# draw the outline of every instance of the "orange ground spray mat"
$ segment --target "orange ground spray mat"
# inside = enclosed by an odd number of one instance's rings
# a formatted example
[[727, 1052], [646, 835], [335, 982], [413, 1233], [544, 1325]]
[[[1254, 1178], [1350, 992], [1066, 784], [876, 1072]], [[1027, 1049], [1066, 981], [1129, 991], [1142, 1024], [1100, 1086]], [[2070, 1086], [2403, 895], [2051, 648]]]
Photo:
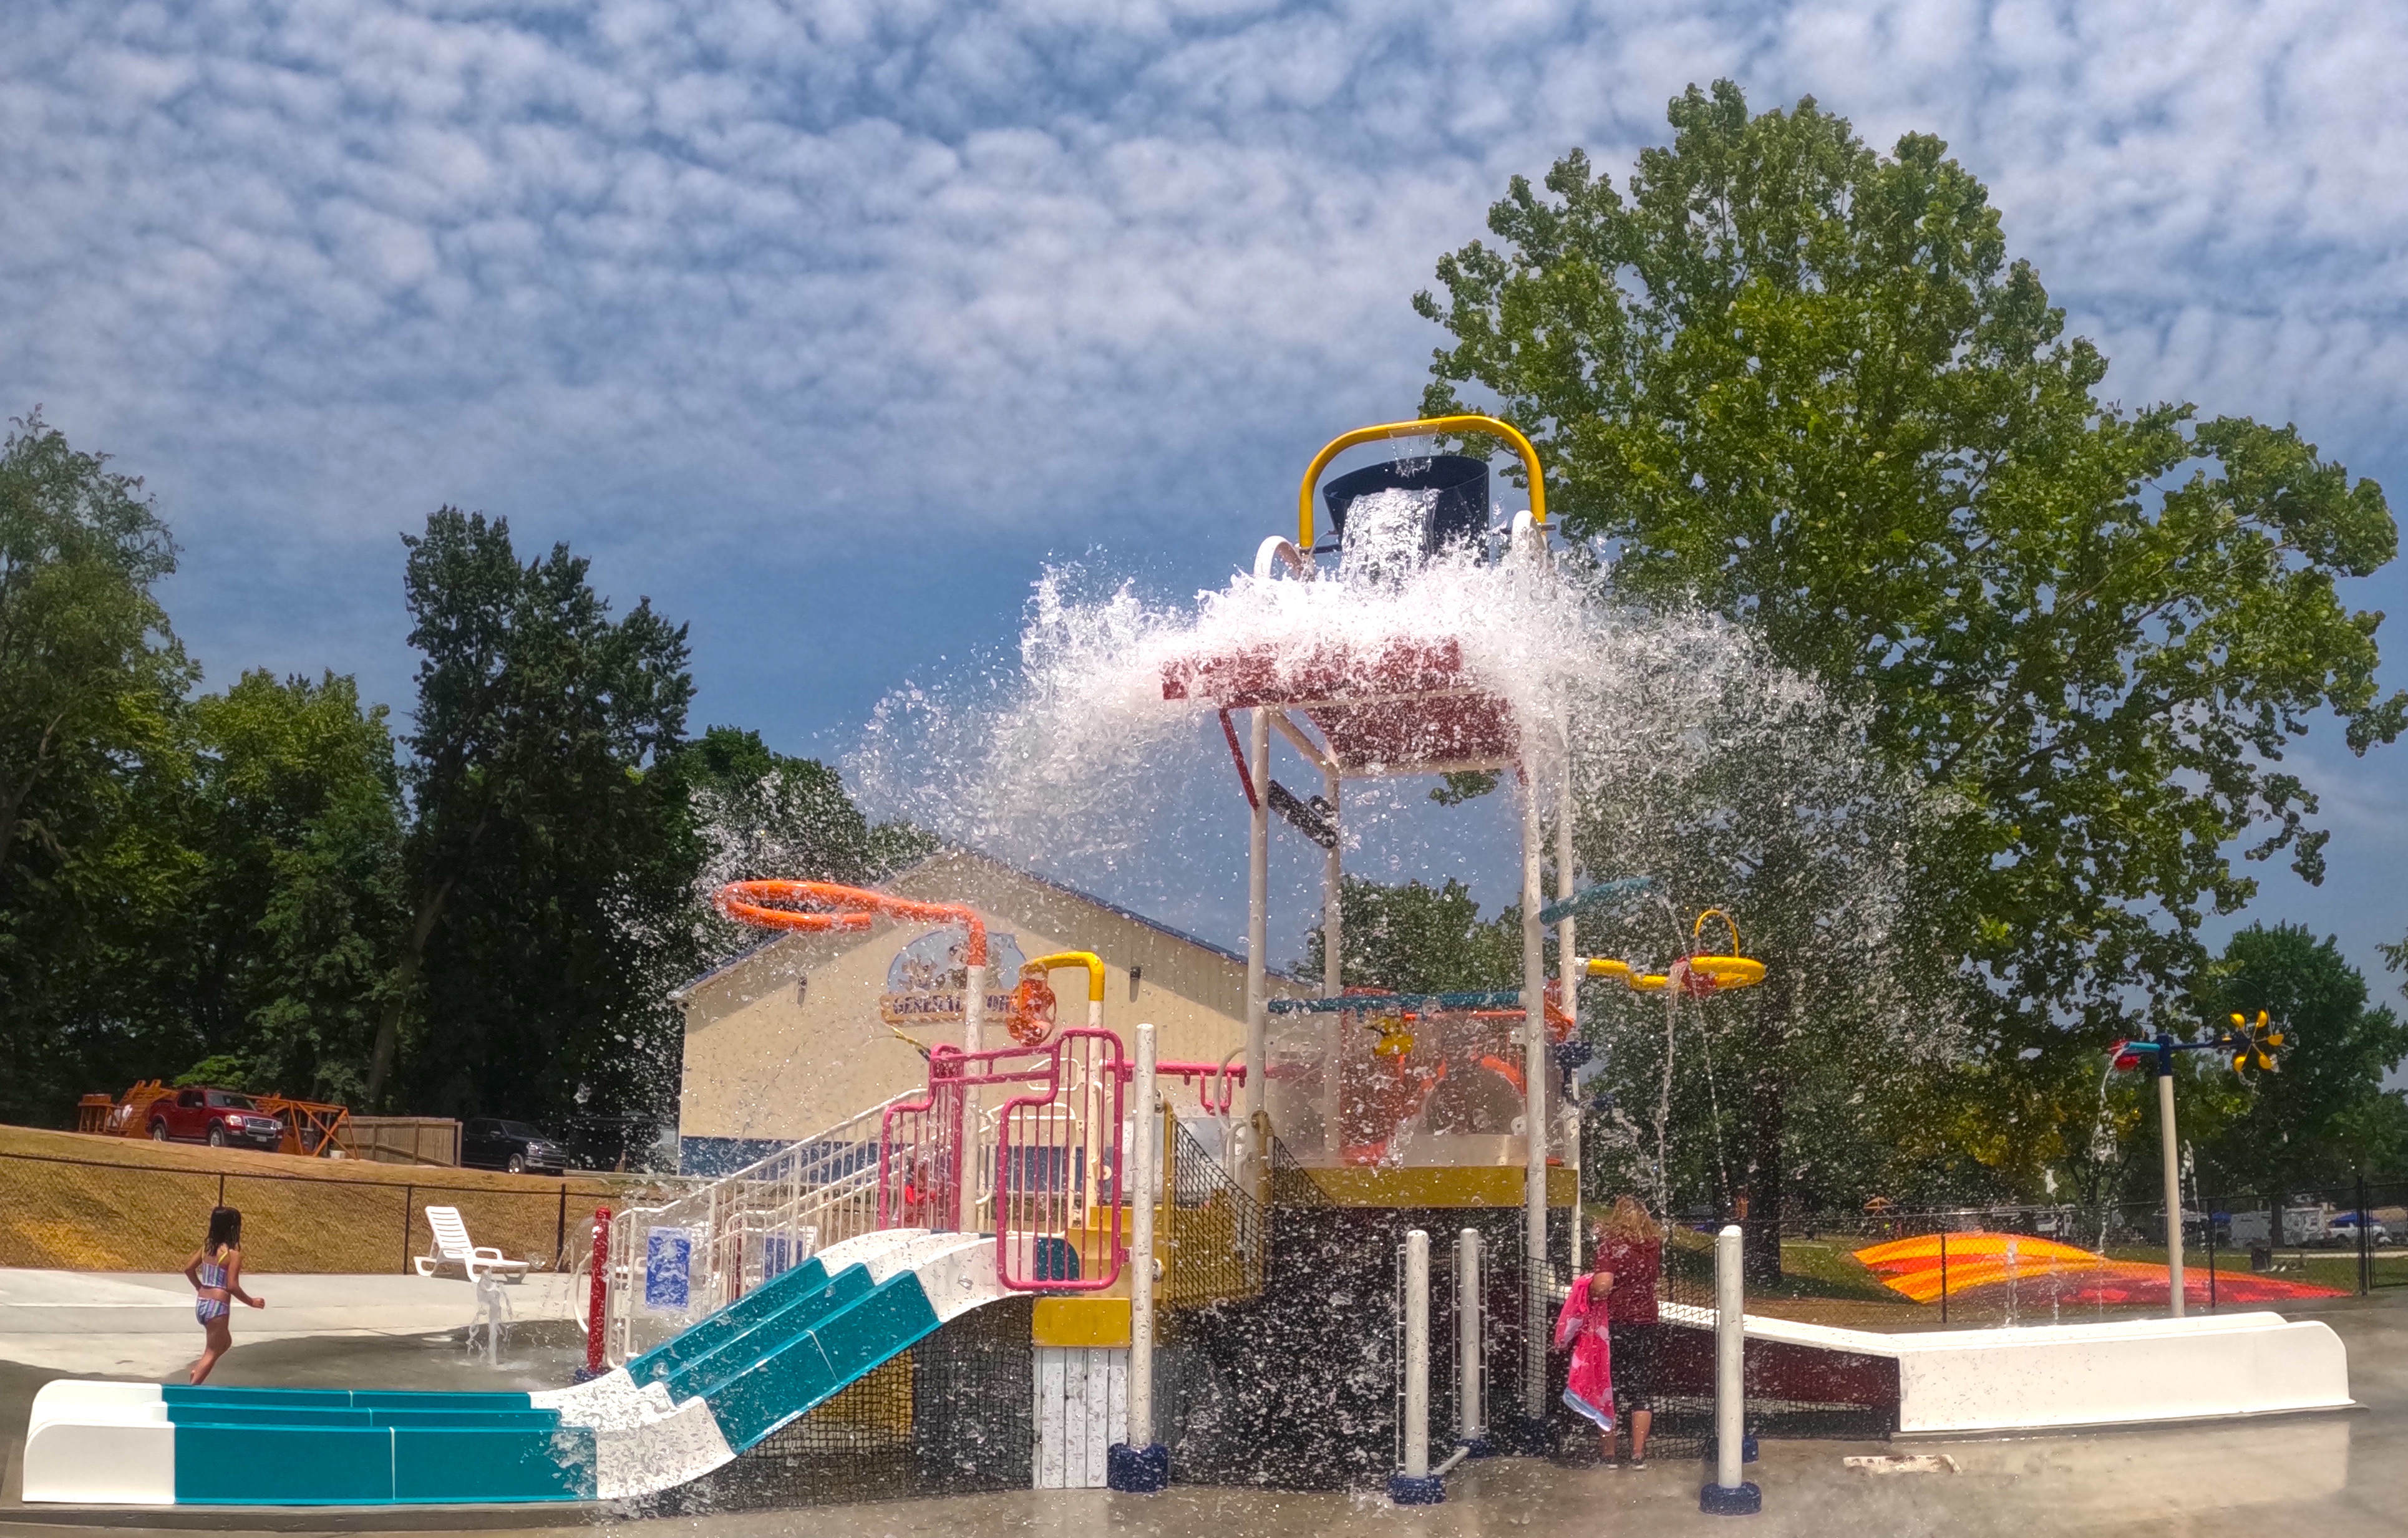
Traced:
[[[1944, 1268], [1942, 1235], [1930, 1234], [1876, 1244], [1852, 1253], [1888, 1288], [1918, 1303], [1933, 1303], [1945, 1292], [1951, 1299], [1980, 1289], [2013, 1288], [2024, 1303], [2163, 1305], [2171, 1300], [2171, 1275], [2167, 1265], [2114, 1260], [2077, 1246], [2038, 1236], [1978, 1232], [1946, 1233]], [[2214, 1275], [2214, 1296], [2219, 1305], [2347, 1295], [2342, 1289], [2250, 1273], [2218, 1270]], [[2185, 1300], [2204, 1305], [2209, 1297], [2209, 1276], [2203, 1269], [2186, 1268]]]

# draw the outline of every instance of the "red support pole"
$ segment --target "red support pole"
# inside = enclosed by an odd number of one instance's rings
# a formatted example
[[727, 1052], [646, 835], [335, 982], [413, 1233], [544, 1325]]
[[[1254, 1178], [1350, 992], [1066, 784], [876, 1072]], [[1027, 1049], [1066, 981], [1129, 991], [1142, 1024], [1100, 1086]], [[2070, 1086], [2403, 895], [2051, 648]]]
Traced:
[[587, 1340], [586, 1376], [598, 1377], [605, 1373], [605, 1334], [607, 1320], [607, 1293], [610, 1210], [606, 1206], [595, 1210]]

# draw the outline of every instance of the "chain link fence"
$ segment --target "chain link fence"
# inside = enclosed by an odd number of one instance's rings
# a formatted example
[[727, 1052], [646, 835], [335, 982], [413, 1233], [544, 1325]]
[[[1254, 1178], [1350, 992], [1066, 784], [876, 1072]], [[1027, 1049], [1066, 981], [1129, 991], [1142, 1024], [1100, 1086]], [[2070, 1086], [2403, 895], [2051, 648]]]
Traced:
[[179, 1271], [201, 1243], [212, 1206], [232, 1206], [243, 1212], [245, 1263], [251, 1273], [357, 1274], [408, 1271], [435, 1250], [424, 1210], [428, 1204], [455, 1206], [475, 1243], [547, 1270], [570, 1270], [590, 1240], [595, 1207], [620, 1204], [640, 1190], [628, 1181], [582, 1176], [551, 1179], [431, 1170], [426, 1179], [341, 1173], [321, 1162], [294, 1172], [211, 1170], [145, 1161], [137, 1146], [120, 1159], [0, 1151], [0, 1264], [7, 1267], [156, 1273]]

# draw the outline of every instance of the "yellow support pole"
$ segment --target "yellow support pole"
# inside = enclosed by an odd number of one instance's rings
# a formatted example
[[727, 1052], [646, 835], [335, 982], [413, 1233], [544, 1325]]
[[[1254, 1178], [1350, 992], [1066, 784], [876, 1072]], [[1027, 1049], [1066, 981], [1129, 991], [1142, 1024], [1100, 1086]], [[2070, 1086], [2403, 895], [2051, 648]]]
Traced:
[[1346, 449], [1369, 442], [1446, 434], [1483, 434], [1504, 440], [1521, 457], [1529, 481], [1530, 511], [1534, 521], [1543, 528], [1547, 520], [1542, 469], [1536, 449], [1525, 434], [1504, 420], [1479, 414], [1461, 414], [1359, 427], [1330, 441], [1312, 461], [1299, 489], [1299, 549], [1310, 554], [1314, 542], [1313, 495], [1321, 474], [1332, 459]]

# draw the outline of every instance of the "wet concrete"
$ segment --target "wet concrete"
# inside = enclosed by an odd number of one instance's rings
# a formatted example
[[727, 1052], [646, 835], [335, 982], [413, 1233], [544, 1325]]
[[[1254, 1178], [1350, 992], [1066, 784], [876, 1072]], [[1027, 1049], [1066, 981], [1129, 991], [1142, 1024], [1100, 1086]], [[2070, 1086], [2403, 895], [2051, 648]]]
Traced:
[[[239, 1337], [210, 1376], [213, 1386], [384, 1388], [422, 1390], [529, 1390], [565, 1386], [584, 1358], [583, 1334], [572, 1324], [544, 1321], [506, 1326], [497, 1366], [484, 1356], [482, 1332], [472, 1354], [464, 1329], [416, 1335], [342, 1335], [243, 1342]], [[67, 1374], [50, 1367], [0, 1360], [0, 1524], [41, 1513], [21, 1504], [22, 1447], [33, 1398], [42, 1385], [63, 1375], [182, 1383], [184, 1371], [142, 1374], [81, 1372]], [[198, 1354], [198, 1330], [184, 1360]]]
[[[1747, 1474], [1764, 1488], [1764, 1514], [1755, 1518], [1710, 1518], [1698, 1513], [1698, 1464], [1659, 1460], [1644, 1470], [1558, 1466], [1527, 1460], [1496, 1460], [1457, 1471], [1442, 1506], [1402, 1511], [1371, 1495], [1312, 1495], [1179, 1487], [1158, 1497], [1027, 1492], [633, 1522], [601, 1521], [645, 1538], [958, 1538], [962, 1533], [1082, 1538], [1579, 1538], [1612, 1532], [1831, 1535], [1835, 1538], [2027, 1538], [2046, 1534], [2180, 1538], [2311, 1532], [2326, 1538], [2408, 1532], [2408, 1294], [2285, 1312], [2327, 1319], [2347, 1342], [2357, 1411], [2324, 1416], [2031, 1437], [1879, 1444], [1771, 1442]], [[228, 1356], [223, 1381], [493, 1387], [511, 1378], [556, 1382], [576, 1355], [571, 1341], [530, 1342], [513, 1370], [471, 1369], [453, 1336], [404, 1349], [395, 1342], [265, 1343]], [[33, 1388], [45, 1378], [0, 1366], [0, 1432], [20, 1440]], [[1868, 1474], [1845, 1466], [1849, 1455], [1942, 1453], [1954, 1467], [1927, 1473]], [[90, 1532], [55, 1513], [19, 1506], [0, 1511], [0, 1523]], [[474, 1530], [487, 1518], [424, 1511], [409, 1518], [420, 1531]], [[541, 1528], [550, 1514], [525, 1513], [492, 1526], [590, 1537], [593, 1527]], [[292, 1513], [277, 1531], [345, 1531], [364, 1525]], [[112, 1523], [114, 1532], [157, 1531], [130, 1513]], [[12, 1502], [17, 1482], [13, 1442], [5, 1497]], [[238, 1529], [242, 1518], [209, 1513], [213, 1527]]]
[[[188, 1365], [200, 1347], [191, 1283], [179, 1274], [80, 1273], [11, 1268], [0, 1271], [0, 1359], [77, 1376], [161, 1377]], [[478, 1293], [465, 1278], [387, 1275], [252, 1275], [244, 1277], [248, 1289], [269, 1302], [266, 1309], [236, 1308], [231, 1324], [237, 1345], [330, 1336], [423, 1336], [466, 1326], [478, 1313]], [[523, 1323], [572, 1320], [571, 1277], [558, 1274], [538, 1274], [503, 1284], [500, 1295], [513, 1320]]]

